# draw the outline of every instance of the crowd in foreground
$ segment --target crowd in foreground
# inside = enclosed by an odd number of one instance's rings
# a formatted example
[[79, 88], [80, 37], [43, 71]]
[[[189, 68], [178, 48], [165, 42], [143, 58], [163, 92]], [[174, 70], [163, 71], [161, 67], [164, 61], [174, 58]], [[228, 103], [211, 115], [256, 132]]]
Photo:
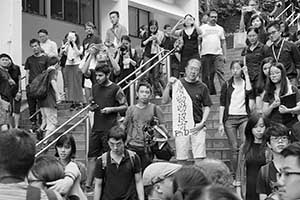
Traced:
[[[110, 131], [108, 138], [110, 150], [97, 159], [95, 174], [95, 186], [94, 199], [137, 199], [142, 200], [146, 199], [177, 200], [236, 200], [241, 199], [232, 183], [233, 178], [227, 165], [220, 160], [206, 159], [195, 165], [183, 165], [167, 162], [155, 162], [146, 167], [143, 172], [139, 156], [126, 148], [125, 143], [127, 135], [120, 126], [114, 126]], [[27, 131], [19, 129], [8, 129], [2, 125], [0, 137], [0, 199], [28, 199], [32, 200], [39, 199], [88, 199], [84, 191], [84, 168], [79, 162], [74, 160], [76, 153], [76, 145], [72, 135], [64, 135], [55, 143], [55, 155], [43, 155], [35, 158], [35, 141]], [[298, 189], [300, 169], [300, 142], [290, 143], [291, 137], [283, 125], [268, 127], [264, 133], [264, 137], [273, 155], [273, 164], [276, 168], [280, 163], [280, 172], [275, 172], [270, 169], [270, 178], [263, 185], [276, 184], [277, 191], [272, 193], [267, 199], [295, 200], [300, 198], [300, 194]], [[258, 136], [256, 132], [257, 128], [252, 129], [254, 139]], [[273, 176], [278, 177], [273, 182]], [[258, 188], [264, 188], [261, 184]]]

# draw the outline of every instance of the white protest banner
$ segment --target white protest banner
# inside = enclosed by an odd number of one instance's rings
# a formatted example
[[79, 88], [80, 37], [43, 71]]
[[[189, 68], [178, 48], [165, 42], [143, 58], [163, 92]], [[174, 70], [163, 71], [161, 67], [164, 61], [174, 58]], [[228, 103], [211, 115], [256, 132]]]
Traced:
[[173, 129], [173, 133], [174, 137], [186, 136], [190, 135], [190, 130], [195, 127], [194, 126], [193, 111], [192, 101], [189, 95], [184, 87], [181, 82], [181, 81], [177, 80], [173, 85], [172, 90], [172, 115]]

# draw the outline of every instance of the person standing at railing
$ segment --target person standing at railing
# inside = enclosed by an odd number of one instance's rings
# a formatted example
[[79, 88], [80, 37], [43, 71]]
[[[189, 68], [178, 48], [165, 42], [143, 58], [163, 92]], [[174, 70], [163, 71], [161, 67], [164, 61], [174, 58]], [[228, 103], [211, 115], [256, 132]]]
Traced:
[[217, 24], [218, 14], [214, 9], [209, 12], [209, 20], [208, 24], [205, 24], [200, 27], [202, 33], [201, 40], [201, 48], [202, 80], [208, 87], [211, 95], [215, 95], [217, 93], [214, 82], [214, 78], [216, 73], [221, 87], [225, 82], [224, 73], [224, 67], [226, 60], [226, 44], [225, 33], [224, 28]]
[[95, 77], [97, 82], [92, 88], [92, 99], [94, 110], [94, 119], [95, 123], [93, 124], [92, 131], [89, 141], [88, 160], [88, 169], [87, 190], [90, 191], [92, 186], [93, 178], [93, 174], [95, 167], [96, 162], [96, 158], [100, 156], [109, 149], [107, 142], [108, 137], [108, 133], [111, 128], [117, 124], [118, 113], [126, 111], [127, 107], [127, 103], [126, 98], [123, 92], [119, 86], [109, 80], [111, 69], [106, 63], [98, 63], [95, 69]]
[[[179, 68], [180, 77], [184, 74], [188, 61], [193, 58], [200, 60], [199, 49], [199, 42], [201, 34], [201, 30], [200, 29], [195, 23], [195, 19], [191, 14], [187, 14], [184, 18], [180, 19], [177, 23], [172, 29], [170, 34], [177, 36], [182, 38], [183, 42], [183, 45], [180, 52], [181, 52], [181, 56], [180, 58], [181, 64]], [[175, 30], [181, 25], [183, 25], [183, 28], [179, 30]]]
[[[172, 50], [175, 46], [177, 43], [177, 38], [171, 35], [171, 31], [172, 27], [168, 24], [167, 24], [165, 25], [164, 26], [164, 38], [161, 44], [162, 48], [163, 48], [166, 50]], [[171, 77], [172, 76], [179, 78], [179, 73], [180, 59], [180, 55], [178, 51], [170, 55]]]
[[[26, 77], [25, 81], [26, 85], [27, 101], [29, 108], [29, 115], [33, 117], [29, 118], [32, 124], [31, 130], [34, 131], [39, 128], [37, 121], [37, 117], [36, 113], [38, 104], [38, 99], [34, 98], [29, 95], [30, 83], [40, 74], [49, 67], [49, 57], [42, 53], [39, 40], [35, 39], [33, 39], [29, 42], [31, 49], [32, 47], [33, 55], [27, 58], [25, 63]], [[39, 115], [38, 113], [39, 119], [41, 119], [40, 113]]]
[[83, 52], [83, 48], [80, 45], [79, 37], [77, 33], [73, 31], [70, 31], [66, 36], [67, 41], [63, 46], [61, 51], [66, 52], [67, 58], [65, 66], [65, 80], [67, 92], [67, 100], [71, 102], [72, 102], [71, 108], [69, 109], [73, 110], [76, 109], [80, 109], [82, 106], [83, 100], [82, 79], [82, 74], [79, 68], [79, 65], [81, 61], [81, 56]]
[[16, 128], [18, 128], [19, 124], [20, 114], [21, 100], [22, 96], [21, 83], [21, 75], [20, 68], [19, 66], [14, 64], [11, 57], [7, 54], [1, 54], [0, 57], [0, 66], [8, 70], [9, 75], [14, 82], [16, 84], [11, 85], [10, 90], [11, 94], [11, 98], [10, 102], [12, 118], [11, 121], [11, 125]]
[[[146, 62], [153, 57], [162, 50], [160, 46], [164, 36], [163, 32], [159, 30], [158, 24], [157, 20], [151, 20], [148, 25], [148, 31], [146, 35], [145, 33], [142, 39], [142, 47], [145, 47], [143, 62], [144, 63]], [[152, 84], [153, 89], [153, 93], [155, 97], [159, 97], [162, 96], [162, 91], [164, 83], [162, 82], [161, 77], [161, 67], [159, 63], [158, 65], [151, 69], [147, 74], [145, 78], [146, 80]], [[154, 59], [145, 66], [144, 69], [145, 70], [147, 69], [155, 63], [159, 59]]]

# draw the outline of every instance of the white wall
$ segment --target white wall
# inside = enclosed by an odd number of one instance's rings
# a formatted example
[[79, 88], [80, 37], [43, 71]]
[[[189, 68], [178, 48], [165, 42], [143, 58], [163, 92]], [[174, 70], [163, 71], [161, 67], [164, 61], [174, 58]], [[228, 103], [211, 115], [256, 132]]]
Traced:
[[49, 35], [50, 39], [55, 41], [56, 42], [58, 46], [60, 46], [62, 40], [68, 32], [73, 30], [77, 32], [79, 35], [80, 39], [80, 43], [82, 43], [82, 41], [85, 37], [85, 33], [84, 28], [82, 25], [78, 25], [59, 20], [49, 19], [45, 17], [34, 15], [27, 13], [23, 12], [22, 15], [22, 25], [23, 23], [22, 32], [22, 53], [23, 51], [22, 59], [22, 63], [24, 64], [27, 57], [31, 55], [32, 55], [32, 51], [29, 45], [29, 43], [30, 39], [35, 38], [39, 39], [38, 38], [38, 36], [37, 31], [42, 28], [48, 30]]
[[13, 60], [17, 65], [21, 65], [21, 59], [22, 55], [21, 46], [22, 34], [21, 36], [22, 24], [22, 19], [21, 14], [22, 4], [21, 0], [0, 0], [0, 25], [1, 29], [0, 34], [0, 53], [7, 53], [11, 56]]
[[111, 27], [112, 27], [111, 23], [109, 19], [109, 12], [114, 11], [112, 10], [119, 11], [120, 15], [120, 20], [119, 22], [128, 29], [128, 0], [101, 0], [99, 8], [100, 8], [100, 20], [101, 28], [100, 28], [102, 40], [104, 41], [105, 39], [106, 31]]

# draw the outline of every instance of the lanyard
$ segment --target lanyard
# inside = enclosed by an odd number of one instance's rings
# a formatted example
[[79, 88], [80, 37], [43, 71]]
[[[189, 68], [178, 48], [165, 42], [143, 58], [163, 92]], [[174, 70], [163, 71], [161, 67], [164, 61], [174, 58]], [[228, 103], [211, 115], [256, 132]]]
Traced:
[[276, 56], [274, 48], [274, 45], [272, 45], [272, 49], [273, 55], [277, 63], [278, 61], [283, 47], [284, 41], [283, 39], [282, 42], [277, 56]]

